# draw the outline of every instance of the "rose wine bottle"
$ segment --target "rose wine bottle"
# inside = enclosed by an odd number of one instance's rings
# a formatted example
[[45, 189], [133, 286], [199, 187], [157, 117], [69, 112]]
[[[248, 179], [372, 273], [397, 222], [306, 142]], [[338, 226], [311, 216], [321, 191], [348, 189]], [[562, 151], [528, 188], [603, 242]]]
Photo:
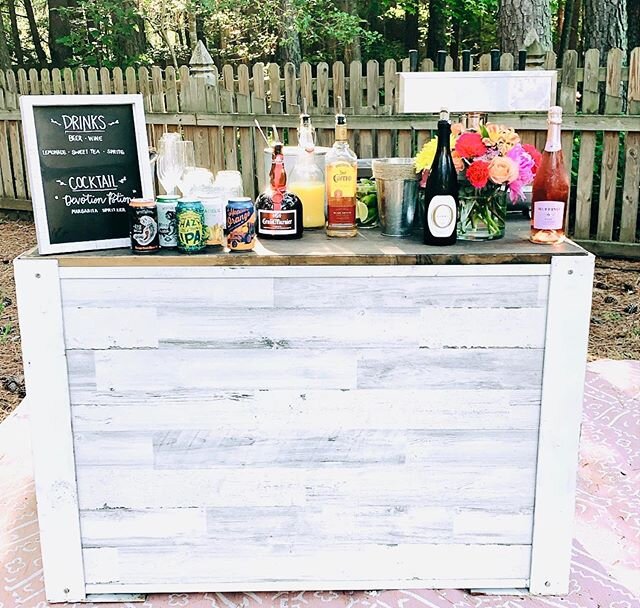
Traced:
[[549, 109], [548, 120], [548, 132], [547, 139], [541, 162], [534, 179], [532, 193], [531, 226], [530, 240], [535, 243], [546, 244], [553, 244], [562, 242], [565, 238], [565, 219], [570, 187], [569, 177], [565, 168], [561, 143], [562, 108], [558, 106], [553, 106]]
[[456, 226], [458, 217], [459, 195], [457, 173], [452, 157], [450, 147], [451, 125], [449, 121], [449, 115], [446, 110], [442, 110], [438, 124], [438, 134], [437, 149], [426, 184], [425, 201], [424, 243], [428, 245], [454, 245], [457, 239]]

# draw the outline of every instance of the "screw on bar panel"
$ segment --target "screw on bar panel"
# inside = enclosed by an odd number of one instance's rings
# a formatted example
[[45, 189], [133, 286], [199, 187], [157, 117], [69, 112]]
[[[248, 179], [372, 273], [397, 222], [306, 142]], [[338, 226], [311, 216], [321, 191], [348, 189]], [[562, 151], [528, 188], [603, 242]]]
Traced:
[[41, 278], [41, 277], [40, 273], [36, 273], [35, 276], [35, 278]]

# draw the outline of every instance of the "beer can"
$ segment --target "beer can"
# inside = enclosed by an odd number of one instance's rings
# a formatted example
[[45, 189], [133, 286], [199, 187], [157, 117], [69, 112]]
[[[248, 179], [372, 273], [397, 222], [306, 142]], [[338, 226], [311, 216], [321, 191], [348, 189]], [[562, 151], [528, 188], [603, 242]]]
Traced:
[[129, 220], [132, 251], [136, 253], [156, 253], [159, 249], [159, 240], [156, 202], [152, 199], [139, 199], [131, 199], [129, 203]]
[[177, 232], [177, 246], [179, 251], [185, 253], [196, 253], [204, 250], [206, 246], [207, 233], [204, 208], [200, 200], [188, 198], [182, 198], [178, 200], [176, 208]]
[[177, 230], [176, 211], [177, 201], [181, 198], [177, 195], [158, 195], [156, 199], [158, 218], [159, 243], [162, 248], [173, 248], [177, 247]]
[[254, 205], [252, 199], [247, 197], [234, 197], [229, 199], [226, 209], [227, 233], [227, 245], [231, 251], [244, 251], [251, 250], [255, 247], [256, 233], [256, 214]]

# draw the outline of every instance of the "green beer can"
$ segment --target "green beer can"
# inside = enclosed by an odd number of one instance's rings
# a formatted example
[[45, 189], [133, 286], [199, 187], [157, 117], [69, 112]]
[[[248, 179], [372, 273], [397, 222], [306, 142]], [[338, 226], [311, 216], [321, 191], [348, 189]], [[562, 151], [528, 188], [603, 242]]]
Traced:
[[179, 251], [185, 253], [196, 253], [204, 250], [206, 246], [207, 232], [205, 217], [205, 212], [203, 204], [197, 199], [183, 198], [178, 201], [176, 208], [177, 238], [177, 246]]

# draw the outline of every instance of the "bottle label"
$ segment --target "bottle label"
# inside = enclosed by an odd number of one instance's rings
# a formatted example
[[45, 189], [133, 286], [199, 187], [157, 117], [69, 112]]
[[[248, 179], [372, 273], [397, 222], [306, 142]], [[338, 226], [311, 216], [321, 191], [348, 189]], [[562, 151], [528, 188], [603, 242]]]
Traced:
[[565, 203], [561, 201], [549, 201], [544, 200], [534, 202], [533, 219], [533, 228], [539, 230], [557, 230], [563, 228], [564, 218]]
[[297, 229], [296, 214], [295, 210], [280, 211], [266, 210], [258, 210], [259, 227], [258, 232], [260, 234], [277, 235], [296, 234]]
[[169, 203], [157, 202], [158, 216], [158, 228], [160, 243], [161, 247], [173, 247], [177, 246], [177, 236], [176, 203]]
[[435, 195], [428, 204], [427, 216], [428, 228], [431, 234], [435, 237], [443, 238], [450, 237], [453, 233], [456, 227], [457, 212], [455, 198], [450, 195]]
[[140, 246], [147, 246], [152, 244], [158, 233], [156, 220], [152, 217], [146, 215], [139, 218], [136, 224], [133, 226], [132, 237]]
[[337, 206], [329, 204], [328, 207], [328, 224], [331, 226], [345, 226], [354, 227], [356, 222], [356, 210], [355, 205]]
[[340, 163], [338, 164], [330, 165], [326, 167], [328, 196], [331, 198], [352, 198], [356, 196], [357, 182], [357, 171], [356, 167], [348, 163]]

